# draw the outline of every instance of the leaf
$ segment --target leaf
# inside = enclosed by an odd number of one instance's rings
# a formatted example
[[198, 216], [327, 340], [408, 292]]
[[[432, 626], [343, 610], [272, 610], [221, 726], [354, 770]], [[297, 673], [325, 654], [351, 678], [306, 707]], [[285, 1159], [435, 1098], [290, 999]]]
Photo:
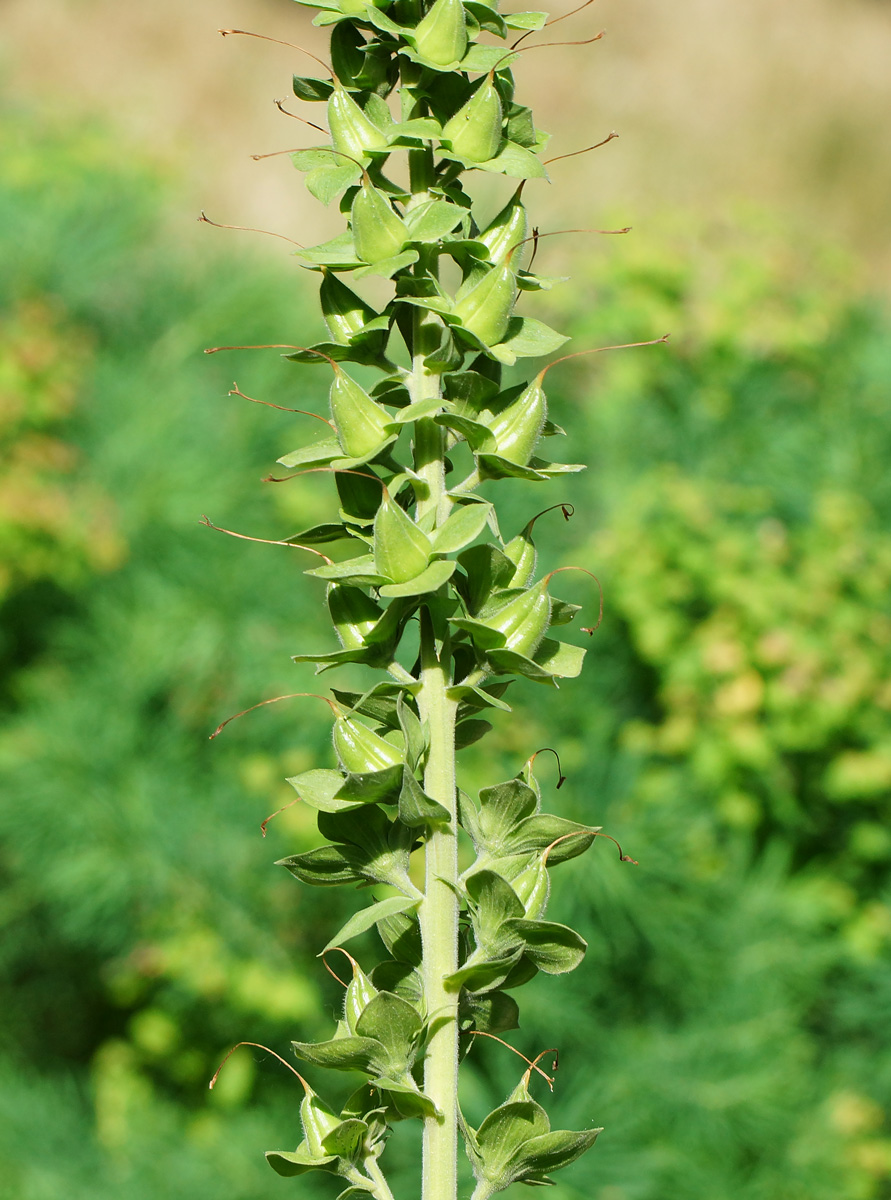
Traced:
[[473, 961], [469, 960], [464, 966], [444, 979], [444, 984], [447, 991], [458, 992], [462, 987], [473, 993], [484, 993], [500, 987], [510, 975], [513, 968], [522, 958], [523, 951], [521, 946], [517, 946], [513, 951], [497, 958], [487, 959], [482, 957]]
[[372, 905], [353, 915], [330, 940], [324, 948], [323, 953], [371, 929], [378, 921], [390, 916], [416, 908], [420, 900], [398, 896], [387, 898]]
[[333, 1166], [337, 1161], [336, 1155], [331, 1155], [321, 1158], [313, 1156], [305, 1142], [295, 1152], [277, 1151], [268, 1151], [265, 1155], [267, 1162], [278, 1174], [284, 1177], [295, 1177], [316, 1169], [325, 1169]]
[[498, 1033], [507, 1031], [519, 1027], [519, 1006], [515, 1000], [504, 992], [495, 990], [482, 994], [466, 993], [461, 995], [461, 1011], [466, 1014], [466, 1020], [473, 1023], [467, 1027], [483, 1032]]
[[396, 255], [373, 264], [363, 264], [354, 273], [354, 278], [358, 279], [370, 276], [380, 276], [384, 278], [390, 278], [400, 270], [418, 261], [419, 256], [416, 250], [405, 250]]
[[548, 856], [548, 866], [554, 866], [582, 854], [590, 847], [600, 827], [593, 828], [550, 814], [539, 814], [529, 818], [513, 829], [504, 845], [508, 852], [515, 854], [534, 853], [539, 854], [561, 838], [566, 839], [553, 847]]
[[513, 13], [505, 15], [505, 24], [510, 28], [520, 30], [539, 30], [543, 28], [548, 18], [548, 13], [544, 12], [529, 11]]
[[380, 588], [380, 596], [385, 597], [406, 597], [426, 594], [437, 590], [450, 579], [456, 568], [457, 564], [452, 560], [439, 560], [432, 563], [416, 577], [403, 583], [396, 584], [388, 583]]
[[581, 936], [569, 927], [552, 922], [517, 919], [509, 922], [510, 927], [525, 940], [527, 956], [538, 969], [548, 974], [563, 974], [575, 969], [583, 959], [588, 945]]
[[557, 1170], [570, 1164], [592, 1147], [602, 1129], [578, 1131], [556, 1130], [533, 1138], [526, 1142], [510, 1165], [511, 1180], [522, 1181], [530, 1176]]
[[363, 265], [356, 255], [351, 232], [347, 231], [326, 242], [313, 247], [297, 249], [294, 255], [314, 264], [351, 268]]
[[474, 72], [487, 72], [500, 65], [500, 69], [507, 69], [518, 58], [520, 54], [512, 54], [501, 46], [494, 46], [481, 43], [473, 43], [461, 61], [460, 67], [461, 71]]
[[476, 539], [486, 526], [493, 506], [487, 502], [474, 502], [457, 506], [444, 523], [433, 535], [433, 550], [438, 553], [450, 553], [460, 550]]
[[514, 142], [508, 142], [494, 158], [477, 165], [480, 170], [492, 173], [500, 173], [515, 179], [547, 178], [547, 172], [540, 158], [530, 150]]
[[335, 796], [339, 800], [350, 802], [350, 807], [370, 803], [395, 802], [396, 796], [401, 786], [404, 769], [403, 764], [397, 764], [379, 771], [347, 774]]
[[571, 339], [561, 334], [534, 318], [526, 317], [514, 317], [509, 321], [507, 334], [501, 345], [509, 349], [515, 357], [540, 357], [554, 352]]
[[461, 750], [475, 743], [493, 729], [492, 723], [484, 720], [466, 719], [457, 725], [455, 740], [455, 750]]
[[422, 961], [422, 949], [418, 919], [404, 914], [397, 914], [378, 922], [378, 931], [388, 951], [396, 960], [418, 967]]
[[283, 456], [277, 460], [279, 464], [289, 469], [296, 467], [306, 467], [320, 465], [327, 465], [336, 458], [341, 457], [343, 452], [337, 437], [332, 437], [295, 451]]
[[283, 541], [304, 545], [316, 545], [354, 538], [354, 532], [341, 523], [324, 523], [302, 530]]
[[460, 206], [443, 200], [431, 200], [406, 214], [406, 223], [412, 241], [427, 242], [436, 242], [455, 228], [465, 215]]
[[359, 1159], [365, 1136], [368, 1131], [367, 1123], [359, 1119], [351, 1118], [342, 1122], [323, 1138], [322, 1145], [324, 1150], [329, 1154], [333, 1154], [350, 1162], [355, 1162]]
[[476, 709], [488, 707], [499, 709], [508, 712], [512, 711], [511, 706], [486, 689], [468, 685], [457, 685], [447, 689], [447, 698], [454, 700], [458, 700]]
[[492, 942], [496, 939], [498, 931], [506, 921], [523, 917], [525, 909], [519, 898], [510, 886], [500, 875], [490, 870], [480, 870], [469, 876], [465, 882], [465, 890], [475, 909], [475, 919], [474, 924], [485, 944], [491, 940], [486, 935], [492, 933]]
[[424, 997], [422, 981], [419, 972], [409, 964], [392, 960], [386, 960], [377, 965], [371, 972], [371, 981], [378, 990], [394, 993], [413, 1005], [420, 1013], [424, 1009]]
[[301, 77], [295, 74], [293, 78], [293, 89], [295, 96], [304, 101], [326, 101], [335, 88], [330, 81], [308, 77]]
[[466, 574], [459, 577], [456, 583], [471, 613], [477, 613], [491, 596], [497, 591], [506, 587], [516, 570], [515, 564], [499, 549], [490, 543], [470, 547], [458, 555], [458, 562]]
[[353, 807], [362, 801], [347, 802], [337, 798], [337, 794], [344, 782], [344, 777], [340, 772], [329, 770], [312, 770], [290, 778], [285, 781], [292, 786], [302, 800], [315, 810], [334, 812]]
[[509, 839], [512, 832], [520, 822], [536, 813], [538, 806], [538, 796], [524, 781], [515, 778], [483, 789], [479, 792], [480, 802], [479, 822], [488, 844], [500, 849]]
[[309, 569], [303, 573], [309, 576], [334, 581], [354, 584], [358, 586], [376, 586], [386, 582], [386, 578], [378, 573], [375, 569], [374, 559], [373, 555], [364, 555], [359, 557], [341, 562]]
[[429, 397], [409, 405], [401, 410], [395, 417], [395, 423], [403, 424], [415, 421], [439, 412], [442, 407], [442, 400], [438, 397]]
[[544, 1109], [531, 1099], [508, 1101], [488, 1114], [476, 1132], [476, 1149], [482, 1160], [484, 1177], [503, 1188], [514, 1178], [508, 1166], [522, 1151], [529, 1139], [548, 1135], [549, 1123]]
[[406, 754], [406, 759], [413, 771], [427, 751], [427, 742], [421, 722], [417, 714], [406, 704], [404, 693], [400, 693], [397, 699], [396, 711], [399, 724], [405, 740]]
[[319, 167], [312, 170], [306, 175], [305, 183], [308, 191], [324, 205], [328, 206], [337, 195], [356, 182], [359, 172], [359, 168], [352, 164], [329, 167]]
[[494, 450], [496, 443], [495, 438], [491, 430], [487, 425], [463, 415], [445, 413], [435, 418], [436, 423], [453, 430], [461, 436], [474, 451]]
[[351, 862], [339, 847], [326, 846], [300, 854], [287, 857], [278, 861], [276, 865], [281, 865], [302, 882], [316, 886], [333, 886], [361, 881], [362, 876], [356, 872]]
[[304, 1043], [293, 1040], [291, 1044], [298, 1058], [315, 1065], [337, 1070], [360, 1070], [368, 1073], [370, 1068], [380, 1060], [383, 1048], [376, 1040], [366, 1036], [349, 1036], [318, 1043]]
[[406, 1117], [437, 1117], [441, 1115], [432, 1101], [426, 1094], [419, 1091], [413, 1082], [409, 1082], [410, 1077], [406, 1080], [395, 1080], [391, 1078], [380, 1077], [375, 1080], [375, 1085], [388, 1094], [401, 1116]]
[[398, 812], [400, 821], [413, 828], [435, 825], [439, 823], [448, 823], [450, 819], [449, 811], [442, 805], [428, 796], [413, 775], [407, 769], [403, 776], [402, 789], [400, 793]]
[[432, 140], [440, 138], [442, 133], [441, 125], [431, 117], [415, 118], [390, 125], [385, 131], [391, 145], [404, 139], [415, 141]]

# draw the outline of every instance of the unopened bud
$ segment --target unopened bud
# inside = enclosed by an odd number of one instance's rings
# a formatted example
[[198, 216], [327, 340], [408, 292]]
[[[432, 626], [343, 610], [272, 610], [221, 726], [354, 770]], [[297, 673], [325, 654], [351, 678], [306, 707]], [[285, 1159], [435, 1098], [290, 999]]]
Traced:
[[398, 748], [358, 721], [340, 716], [334, 724], [333, 733], [333, 744], [339, 760], [346, 771], [357, 774], [381, 771], [404, 762], [404, 757]]
[[446, 124], [443, 130], [443, 140], [449, 142], [454, 153], [471, 162], [479, 163], [488, 161], [498, 153], [502, 140], [503, 111], [499, 95], [490, 76], [486, 77], [467, 102]]
[[453, 311], [461, 321], [462, 325], [488, 346], [498, 345], [505, 335], [517, 294], [517, 285], [515, 276], [509, 265], [505, 263], [494, 267], [465, 291], [463, 287], [459, 289]]
[[402, 583], [414, 578], [424, 571], [429, 563], [432, 551], [432, 546], [428, 537], [392, 498], [389, 493], [385, 493], [374, 522], [374, 557], [376, 569], [395, 583]]
[[351, 227], [357, 256], [365, 262], [372, 264], [393, 257], [402, 251], [409, 237], [407, 228], [383, 193], [365, 178], [353, 201], [351, 212]]
[[361, 161], [368, 162], [367, 149], [377, 150], [387, 148], [387, 139], [380, 129], [370, 120], [348, 92], [341, 86], [336, 86], [328, 100], [327, 113], [329, 127], [335, 149], [352, 158]]
[[436, 0], [415, 30], [414, 37], [417, 51], [431, 62], [444, 66], [462, 59], [467, 49], [467, 37], [466, 24], [462, 0]]
[[361, 458], [370, 454], [386, 440], [390, 416], [354, 380], [335, 364], [334, 369], [335, 375], [330, 391], [330, 403], [332, 416], [341, 446], [346, 454], [354, 458]]

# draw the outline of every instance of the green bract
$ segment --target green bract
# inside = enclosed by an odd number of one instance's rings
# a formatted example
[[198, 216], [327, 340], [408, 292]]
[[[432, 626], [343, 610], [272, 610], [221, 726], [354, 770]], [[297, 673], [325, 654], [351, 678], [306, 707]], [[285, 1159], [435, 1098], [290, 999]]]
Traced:
[[[587, 948], [578, 932], [546, 918], [552, 869], [588, 851], [600, 829], [546, 813], [531, 758], [517, 777], [481, 789], [477, 802], [457, 790], [456, 751], [483, 737], [508, 706], [502, 695], [513, 676], [548, 687], [580, 674], [585, 650], [552, 635], [580, 611], [548, 591], [558, 565], [538, 579], [532, 517], [518, 535], [503, 540], [491, 491], [505, 477], [540, 483], [583, 468], [538, 458], [542, 438], [564, 432], [549, 420], [542, 371], [524, 382], [502, 380], [504, 366], [553, 353], [566, 339], [533, 317], [516, 313], [517, 298], [555, 282], [521, 269], [518, 254], [530, 231], [521, 183], [512, 185], [495, 217], [484, 222], [471, 195], [474, 170], [526, 181], [545, 176], [540, 156], [547, 138], [536, 131], [530, 110], [515, 100], [508, 37], [545, 26], [546, 13], [502, 15], [479, 0], [323, 0], [315, 24], [331, 26], [332, 82], [294, 76], [294, 94], [308, 102], [326, 101], [331, 145], [293, 153], [312, 195], [327, 203], [338, 197], [348, 226], [328, 241], [296, 251], [303, 268], [320, 273], [320, 309], [330, 339], [287, 355], [294, 364], [331, 363], [331, 433], [280, 458], [286, 468], [332, 474], [338, 501], [325, 521], [281, 540], [302, 552], [324, 545], [339, 556], [307, 564], [309, 587], [323, 586], [337, 645], [292, 656], [320, 672], [349, 667], [357, 690], [334, 690], [331, 761], [288, 780], [316, 820], [321, 844], [287, 855], [280, 864], [304, 885], [374, 888], [368, 902], [334, 930], [305, 930], [325, 955], [356, 942], [363, 960], [376, 930], [385, 956], [371, 969], [350, 956], [342, 1012], [330, 1037], [291, 1044], [303, 1063], [365, 1077], [338, 1112], [305, 1084], [299, 1145], [267, 1155], [276, 1172], [290, 1177], [316, 1169], [340, 1177], [342, 1196], [394, 1200], [379, 1163], [391, 1126], [413, 1118], [425, 1125], [421, 1200], [457, 1200], [456, 1144], [460, 1127], [477, 1181], [475, 1200], [519, 1182], [541, 1185], [592, 1145], [599, 1130], [552, 1131], [543, 1108], [529, 1095], [530, 1076], [474, 1130], [457, 1110], [458, 1050], [473, 1052], [472, 1034], [513, 1030], [520, 1017], [512, 992], [538, 973], [557, 974], [576, 968]], [[351, 285], [370, 275], [387, 291], [377, 311]], [[444, 256], [453, 259], [461, 281], [452, 295], [439, 268]], [[458, 840], [465, 842], [465, 871], [459, 875]]]

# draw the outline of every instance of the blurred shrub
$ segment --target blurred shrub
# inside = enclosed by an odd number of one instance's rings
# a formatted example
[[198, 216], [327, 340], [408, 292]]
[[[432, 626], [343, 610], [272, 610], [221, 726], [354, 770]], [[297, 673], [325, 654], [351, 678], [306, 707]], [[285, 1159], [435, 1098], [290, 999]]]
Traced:
[[[555, 730], [570, 782], [561, 792], [568, 814], [603, 823], [642, 865], [622, 865], [608, 842], [555, 875], [555, 912], [593, 933], [587, 964], [533, 1000], [513, 1041], [529, 1053], [561, 1041], [555, 1120], [604, 1123], [597, 1154], [556, 1193], [603, 1200], [878, 1200], [891, 1194], [891, 1060], [885, 1052], [891, 997], [887, 868], [889, 577], [891, 573], [887, 316], [860, 298], [834, 256], [751, 221], [692, 240], [667, 228], [652, 242], [626, 240], [564, 296], [578, 348], [674, 331], [674, 344], [558, 368], [550, 377], [556, 418], [571, 404], [593, 469], [566, 489], [591, 537], [555, 520], [540, 537], [544, 567], [577, 560], [602, 575], [608, 607], [583, 680], [557, 694], [542, 721], [538, 695], [516, 689], [517, 715], [500, 726], [501, 763], [466, 752], [468, 775], [480, 785], [514, 769]], [[225, 397], [234, 375], [247, 393], [281, 401], [294, 391], [289, 365], [261, 356], [203, 358], [206, 343], [305, 341], [307, 320], [293, 276], [194, 248], [164, 217], [159, 169], [125, 159], [102, 129], [60, 127], [17, 111], [9, 120], [0, 203], [0, 244], [13, 267], [0, 278], [0, 319], [8, 335], [2, 386], [4, 431], [13, 464], [32, 441], [53, 446], [28, 472], [29, 501], [0, 533], [0, 564], [16, 557], [3, 629], [36, 631], [9, 689], [10, 717], [0, 740], [0, 875], [5, 885], [0, 917], [0, 1172], [12, 1200], [123, 1196], [245, 1200], [279, 1190], [259, 1151], [296, 1140], [296, 1097], [285, 1071], [250, 1049], [237, 1052], [212, 1095], [205, 1084], [228, 1046], [245, 1036], [283, 1050], [290, 1036], [312, 1036], [340, 993], [312, 957], [340, 899], [292, 887], [270, 860], [312, 842], [313, 820], [297, 806], [282, 812], [261, 840], [258, 823], [293, 796], [281, 780], [328, 754], [311, 702], [293, 701], [244, 718], [209, 747], [205, 737], [222, 717], [263, 697], [312, 687], [287, 656], [323, 632], [317, 605], [288, 550], [237, 544], [196, 524], [201, 511], [236, 531], [274, 537], [316, 520], [319, 482], [266, 492], [255, 482], [289, 441], [292, 418]], [[515, 1081], [514, 1057], [490, 1043], [474, 1047], [465, 1103], [475, 1117]], [[324, 407], [324, 377], [313, 394], [293, 398], [296, 407]], [[408, 1145], [398, 1194], [413, 1188]]]

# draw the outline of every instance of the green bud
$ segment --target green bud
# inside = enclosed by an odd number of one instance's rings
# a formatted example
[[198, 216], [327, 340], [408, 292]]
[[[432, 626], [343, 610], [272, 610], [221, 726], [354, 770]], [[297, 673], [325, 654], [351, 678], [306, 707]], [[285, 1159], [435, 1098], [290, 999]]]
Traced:
[[468, 40], [462, 0], [435, 0], [434, 4], [416, 28], [414, 36], [417, 51], [432, 62], [442, 66], [461, 60], [466, 52]]
[[547, 403], [540, 376], [537, 376], [520, 395], [486, 423], [495, 437], [497, 455], [521, 466], [527, 464], [541, 435], [547, 415]]
[[320, 300], [324, 320], [333, 339], [342, 344], [348, 344], [353, 336], [361, 332], [368, 322], [378, 316], [377, 312], [338, 278], [332, 271], [322, 268], [323, 278], [320, 290]]
[[383, 193], [372, 185], [366, 176], [352, 203], [351, 216], [351, 227], [357, 256], [365, 262], [372, 264], [393, 257], [401, 252], [409, 239], [408, 230]]
[[533, 655], [548, 629], [550, 622], [551, 601], [547, 589], [547, 583], [543, 580], [534, 587], [522, 593], [486, 619], [483, 623], [505, 635], [505, 647], [528, 657]]
[[300, 1113], [306, 1142], [313, 1156], [320, 1158], [330, 1157], [322, 1145], [324, 1138], [342, 1123], [342, 1118], [336, 1116], [313, 1090], [305, 1085], [306, 1093], [300, 1107]]
[[481, 234], [477, 235], [476, 240], [484, 243], [488, 247], [490, 260], [497, 264], [502, 263], [511, 249], [526, 239], [528, 231], [527, 212], [521, 200], [522, 184], [508, 202]]
[[330, 391], [330, 408], [340, 443], [345, 453], [351, 457], [360, 458], [368, 455], [383, 443], [388, 435], [389, 415], [357, 383], [335, 364], [334, 369], [335, 375]]
[[502, 141], [503, 112], [500, 97], [490, 75], [482, 83], [467, 102], [443, 127], [443, 140], [449, 142], [454, 153], [471, 162], [486, 162], [497, 154]]
[[459, 289], [453, 311], [467, 329], [488, 346], [497, 345], [504, 337], [512, 312], [517, 292], [516, 278], [507, 263], [495, 267], [465, 291], [463, 287]]
[[395, 583], [401, 583], [415, 578], [428, 566], [432, 551], [431, 541], [389, 494], [385, 493], [374, 522], [374, 557], [376, 569]]
[[503, 547], [503, 554], [515, 564], [515, 571], [508, 583], [508, 587], [525, 587], [534, 573], [537, 561], [537, 552], [527, 527]]
[[545, 912], [549, 896], [550, 884], [548, 872], [540, 857], [511, 881], [511, 886], [524, 905], [527, 919], [540, 919]]
[[368, 161], [367, 150], [385, 149], [388, 143], [385, 135], [366, 115], [348, 92], [341, 86], [336, 86], [329, 98], [327, 108], [328, 123], [335, 149], [355, 160]]
[[360, 722], [346, 717], [339, 717], [333, 726], [333, 744], [339, 760], [346, 771], [356, 774], [381, 771], [404, 762], [404, 756], [397, 747], [377, 734]]
[[341, 644], [347, 649], [362, 649], [365, 645], [365, 637], [375, 626], [383, 615], [382, 611], [368, 595], [359, 588], [342, 585], [333, 584], [328, 588], [327, 601], [330, 615]]
[[353, 959], [352, 964], [353, 973], [352, 978], [346, 989], [344, 1004], [344, 1019], [351, 1034], [355, 1034], [356, 1025], [366, 1006], [379, 993], [357, 963]]

